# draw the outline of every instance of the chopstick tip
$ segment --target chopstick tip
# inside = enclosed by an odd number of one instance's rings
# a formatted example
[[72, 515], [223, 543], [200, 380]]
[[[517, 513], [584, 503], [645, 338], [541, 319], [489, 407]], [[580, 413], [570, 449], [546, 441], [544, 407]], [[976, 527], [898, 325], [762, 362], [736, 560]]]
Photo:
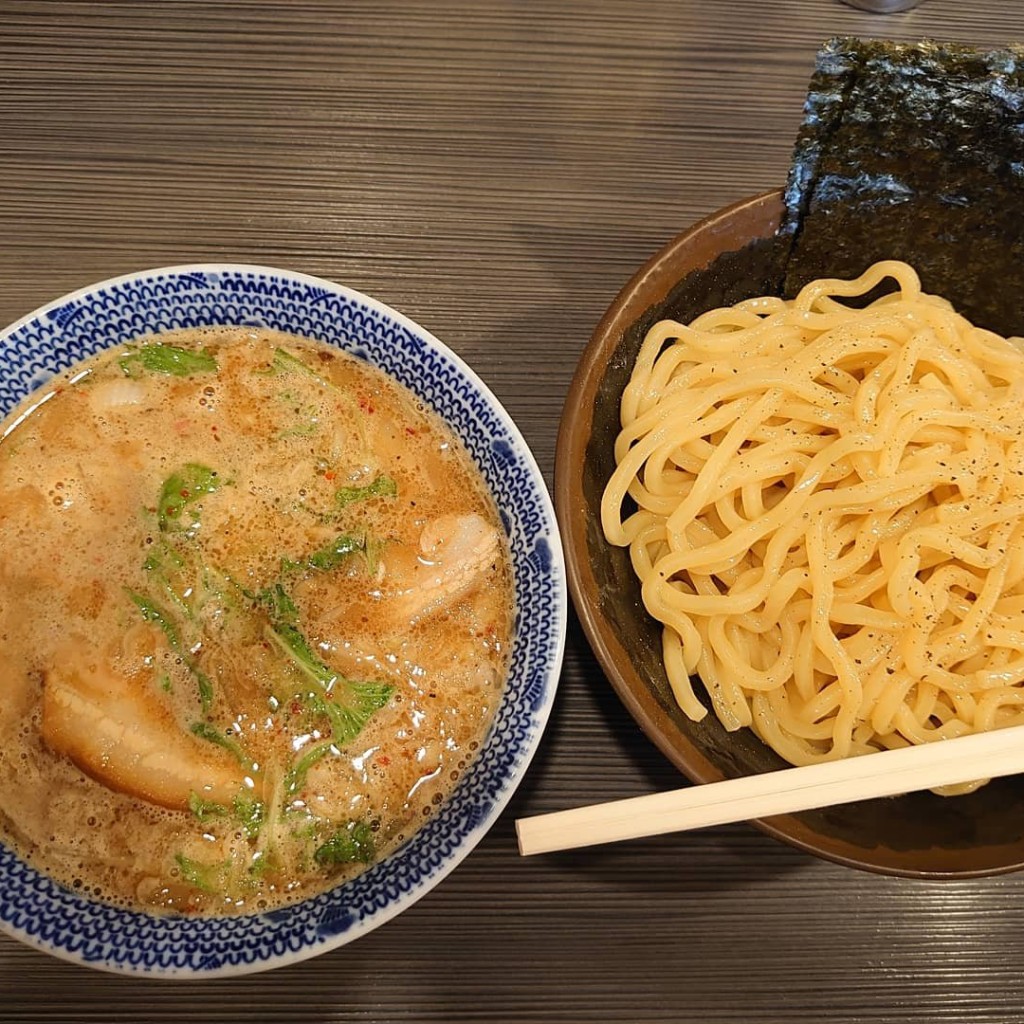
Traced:
[[524, 843], [522, 827], [521, 827], [525, 819], [515, 819], [515, 826], [516, 836], [518, 851], [520, 856], [530, 856], [530, 851], [524, 848]]

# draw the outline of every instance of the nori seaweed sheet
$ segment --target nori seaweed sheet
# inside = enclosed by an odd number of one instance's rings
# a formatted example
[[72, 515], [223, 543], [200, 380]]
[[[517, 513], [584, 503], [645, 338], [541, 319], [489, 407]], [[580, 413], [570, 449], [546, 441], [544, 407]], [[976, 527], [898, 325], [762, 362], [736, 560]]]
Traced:
[[1024, 46], [986, 52], [931, 42], [908, 44], [843, 38], [832, 40], [819, 52], [786, 191], [787, 214], [780, 233], [792, 239], [785, 279], [786, 295], [815, 277], [855, 277], [876, 259], [903, 259], [917, 268], [926, 290], [943, 295], [975, 323], [1003, 334], [1024, 334]]

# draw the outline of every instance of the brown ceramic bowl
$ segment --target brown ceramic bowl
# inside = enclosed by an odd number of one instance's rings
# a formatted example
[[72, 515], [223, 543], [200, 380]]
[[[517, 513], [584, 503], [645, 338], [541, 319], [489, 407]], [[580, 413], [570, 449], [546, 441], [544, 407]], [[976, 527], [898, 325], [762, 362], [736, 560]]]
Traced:
[[[774, 235], [782, 213], [781, 193], [774, 191], [733, 204], [686, 231], [653, 257], [620, 292], [597, 328], [582, 357], [566, 401], [558, 441], [555, 487], [556, 510], [566, 549], [569, 583], [575, 606], [594, 651], [619, 696], [652, 742], [693, 782], [705, 783], [783, 768], [786, 764], [748, 729], [729, 734], [712, 714], [697, 724], [685, 717], [673, 701], [661, 660], [660, 626], [645, 612], [626, 551], [605, 543], [599, 525], [600, 496], [614, 466], [612, 447], [618, 428], [619, 400], [647, 327], [666, 316], [686, 321], [708, 309], [778, 290], [784, 251]], [[940, 878], [968, 877], [1010, 871], [1024, 866], [1024, 783], [1020, 777], [994, 781], [968, 797], [946, 798], [920, 793], [759, 820], [754, 823], [770, 834], [807, 851], [847, 865], [895, 875]]]

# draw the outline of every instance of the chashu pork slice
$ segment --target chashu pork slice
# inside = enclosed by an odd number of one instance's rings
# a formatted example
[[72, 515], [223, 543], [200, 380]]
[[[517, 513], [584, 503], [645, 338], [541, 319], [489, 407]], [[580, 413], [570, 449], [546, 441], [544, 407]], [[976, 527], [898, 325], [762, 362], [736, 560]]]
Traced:
[[187, 810], [192, 793], [206, 800], [229, 805], [243, 789], [252, 787], [238, 761], [224, 748], [183, 731], [169, 710], [142, 678], [131, 679], [101, 666], [66, 663], [45, 675], [42, 709], [42, 738], [54, 751], [68, 756], [82, 771], [113, 790], [171, 809]]
[[389, 565], [385, 554], [385, 602], [384, 613], [392, 623], [412, 625], [434, 613], [449, 607], [485, 582], [489, 571], [500, 558], [500, 543], [497, 531], [479, 515], [473, 513], [462, 515], [444, 515], [427, 523], [422, 531], [415, 563], [397, 570]]

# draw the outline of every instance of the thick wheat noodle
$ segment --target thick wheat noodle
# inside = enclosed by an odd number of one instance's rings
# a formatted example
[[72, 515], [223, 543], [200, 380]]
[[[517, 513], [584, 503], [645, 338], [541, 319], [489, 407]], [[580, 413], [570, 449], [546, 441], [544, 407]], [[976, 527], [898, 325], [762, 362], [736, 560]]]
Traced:
[[[808, 284], [793, 301], [764, 296], [705, 313], [687, 325], [664, 319], [648, 331], [621, 401], [621, 431], [614, 446], [617, 466], [602, 497], [602, 526], [610, 543], [628, 547], [647, 610], [663, 624], [664, 667], [680, 708], [695, 721], [707, 713], [690, 680], [699, 674], [717, 716], [728, 730], [749, 726], [787, 761], [799, 765], [1024, 723], [1024, 339], [1006, 339], [973, 325], [939, 297], [922, 293], [916, 271], [902, 262], [879, 262], [854, 281], [823, 279]], [[897, 289], [861, 309], [841, 300], [865, 295], [888, 278]], [[968, 792], [982, 781], [945, 792]]]

